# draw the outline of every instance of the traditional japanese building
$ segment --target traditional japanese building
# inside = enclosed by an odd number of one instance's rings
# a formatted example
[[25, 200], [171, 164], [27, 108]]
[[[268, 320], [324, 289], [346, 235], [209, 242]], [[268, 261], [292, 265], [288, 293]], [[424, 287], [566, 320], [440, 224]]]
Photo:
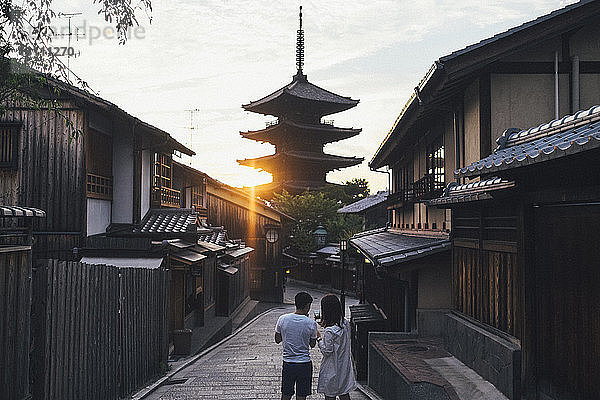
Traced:
[[323, 120], [323, 117], [355, 107], [359, 101], [332, 93], [309, 82], [303, 73], [304, 53], [304, 32], [302, 28], [302, 14], [300, 6], [300, 28], [297, 34], [297, 51], [296, 58], [297, 72], [291, 83], [259, 100], [243, 105], [244, 110], [277, 117], [276, 121], [268, 122], [265, 129], [240, 133], [244, 138], [273, 144], [276, 149], [275, 154], [251, 159], [238, 160], [239, 164], [265, 170], [273, 175], [273, 182], [255, 187], [256, 194], [266, 198], [275, 192], [280, 192], [284, 189], [291, 193], [300, 193], [308, 189], [316, 189], [329, 184], [326, 180], [326, 174], [333, 170], [353, 166], [362, 162], [364, 158], [338, 156], [324, 153], [323, 145], [359, 135], [361, 129], [334, 127], [333, 121]]
[[[399, 334], [369, 335], [368, 383], [382, 398], [396, 398], [409, 391], [422, 392], [424, 383], [445, 391], [450, 385], [430, 378], [437, 367], [417, 378], [412, 373], [434, 358], [428, 351], [444, 348], [448, 356], [437, 353], [436, 358], [455, 357], [509, 399], [595, 399], [599, 390], [600, 340], [598, 251], [600, 207], [600, 133], [600, 48], [594, 44], [600, 40], [600, 1], [579, 1], [437, 59], [422, 80], [369, 164], [373, 170], [388, 166], [393, 176], [387, 205], [392, 214], [389, 229], [356, 234], [349, 243], [366, 257], [358, 273], [365, 301], [380, 308], [388, 318], [388, 328]], [[463, 398], [501, 398], [471, 392]], [[430, 337], [440, 337], [439, 346], [427, 341]], [[455, 398], [451, 391], [434, 398]]]

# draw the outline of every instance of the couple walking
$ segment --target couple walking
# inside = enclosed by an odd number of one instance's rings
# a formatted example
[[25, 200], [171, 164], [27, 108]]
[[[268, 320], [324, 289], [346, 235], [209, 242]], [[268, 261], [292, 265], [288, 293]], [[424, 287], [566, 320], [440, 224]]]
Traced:
[[328, 294], [321, 299], [321, 325], [324, 329], [323, 334], [319, 332], [316, 322], [308, 317], [313, 299], [307, 292], [300, 292], [295, 297], [296, 312], [283, 315], [278, 319], [275, 330], [275, 342], [283, 344], [282, 400], [289, 400], [294, 394], [294, 385], [296, 389], [296, 399], [301, 400], [311, 394], [312, 374], [312, 363], [308, 349], [318, 345], [323, 357], [319, 373], [317, 392], [324, 394], [326, 400], [335, 400], [337, 395], [342, 400], [350, 400], [349, 392], [357, 388], [351, 357], [350, 332], [350, 325], [343, 315], [340, 302], [334, 294]]

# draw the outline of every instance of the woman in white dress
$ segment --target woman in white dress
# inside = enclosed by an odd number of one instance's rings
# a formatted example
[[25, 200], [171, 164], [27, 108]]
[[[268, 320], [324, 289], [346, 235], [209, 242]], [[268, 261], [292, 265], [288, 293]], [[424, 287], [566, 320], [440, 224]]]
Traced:
[[350, 400], [349, 393], [357, 388], [351, 354], [351, 339], [350, 324], [343, 316], [340, 302], [334, 294], [328, 294], [321, 299], [321, 325], [325, 328], [324, 332], [318, 340], [318, 345], [323, 355], [319, 374], [317, 392], [324, 394], [326, 400], [335, 400], [338, 395], [341, 400]]

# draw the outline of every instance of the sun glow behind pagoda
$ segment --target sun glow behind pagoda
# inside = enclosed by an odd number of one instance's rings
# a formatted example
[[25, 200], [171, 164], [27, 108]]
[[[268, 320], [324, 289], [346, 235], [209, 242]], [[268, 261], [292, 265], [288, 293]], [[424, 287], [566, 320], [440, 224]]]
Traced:
[[264, 198], [270, 198], [273, 192], [280, 192], [284, 189], [293, 194], [301, 193], [307, 189], [317, 189], [330, 184], [326, 180], [327, 171], [353, 166], [361, 163], [363, 158], [337, 156], [324, 153], [323, 148], [325, 144], [349, 138], [359, 134], [361, 129], [334, 127], [332, 121], [321, 120], [323, 117], [355, 107], [359, 101], [332, 93], [308, 82], [307, 77], [303, 74], [304, 54], [304, 32], [302, 28], [302, 7], [300, 7], [300, 26], [297, 32], [296, 55], [297, 72], [291, 83], [261, 99], [242, 106], [247, 111], [278, 117], [276, 121], [268, 123], [265, 129], [256, 131], [240, 132], [244, 138], [273, 144], [276, 149], [275, 154], [258, 158], [238, 160], [239, 164], [263, 170], [272, 174], [274, 182], [254, 187], [256, 194]]

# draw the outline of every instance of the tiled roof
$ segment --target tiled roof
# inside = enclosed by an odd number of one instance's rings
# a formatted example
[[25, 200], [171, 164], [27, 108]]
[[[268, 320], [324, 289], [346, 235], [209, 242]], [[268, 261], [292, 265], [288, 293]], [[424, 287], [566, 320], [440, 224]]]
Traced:
[[206, 242], [223, 246], [227, 243], [226, 236], [226, 231], [224, 230], [219, 230], [215, 229], [210, 233], [205, 234], [201, 234], [198, 236], [198, 240], [204, 242]]
[[45, 211], [36, 208], [30, 207], [10, 206], [0, 205], [0, 217], [46, 217]]
[[365, 159], [361, 157], [351, 157], [341, 156], [324, 153], [304, 151], [286, 151], [282, 152], [278, 152], [274, 154], [256, 158], [236, 160], [242, 165], [256, 167], [270, 161], [275, 161], [281, 158], [281, 162], [288, 162], [288, 160], [297, 160], [309, 162], [325, 163], [334, 165], [338, 168], [345, 166], [352, 166], [360, 163]]
[[[582, 0], [493, 36], [442, 57], [434, 63], [417, 86], [421, 93], [432, 91], [438, 93], [437, 96], [450, 94], [459, 87], [456, 83], [473, 73], [473, 69], [480, 69], [496, 61], [505, 55], [505, 49], [499, 46], [498, 51], [494, 49], [495, 44], [509, 43], [514, 50], [518, 50], [525, 44], [522, 40], [538, 41], [542, 38], [560, 37], [564, 32], [579, 26], [585, 20], [572, 14], [588, 13], [586, 21], [598, 16], [598, 3], [593, 0]], [[409, 129], [416, 116], [421, 116], [424, 111], [429, 109], [429, 103], [434, 107], [439, 107], [438, 101], [422, 104], [416, 93], [412, 93], [409, 99], [402, 109], [396, 120], [369, 163], [370, 167], [379, 167], [384, 166], [392, 146], [396, 146], [393, 139], [401, 137], [397, 131]], [[529, 39], [520, 39], [520, 36], [535, 30], [539, 31]], [[451, 64], [456, 63], [454, 70]]]
[[419, 236], [402, 233], [391, 232], [385, 229], [379, 229], [358, 234], [350, 239], [351, 244], [367, 257], [373, 264], [388, 267], [450, 249], [450, 241], [448, 238]]
[[345, 206], [341, 208], [336, 212], [340, 213], [359, 213], [377, 205], [383, 203], [387, 199], [388, 195], [388, 191], [381, 191], [374, 195], [371, 195], [365, 198], [351, 204]]
[[359, 128], [342, 128], [327, 124], [322, 123], [314, 124], [301, 123], [284, 119], [264, 129], [254, 131], [240, 132], [241, 136], [248, 139], [259, 141], [266, 141], [274, 144], [285, 139], [288, 135], [301, 133], [305, 137], [313, 141], [318, 140], [323, 143], [329, 143], [349, 138], [357, 135], [363, 130]]
[[441, 197], [428, 201], [428, 205], [444, 205], [456, 203], [492, 199], [490, 192], [491, 191], [511, 188], [515, 186], [514, 182], [502, 179], [497, 177], [487, 179], [460, 185], [455, 182], [450, 183], [445, 189], [443, 195]]
[[560, 9], [556, 10], [532, 20], [485, 39], [449, 54], [440, 58], [441, 63], [449, 60], [470, 52], [509, 36], [516, 33], [566, 13], [587, 3], [589, 3], [594, 0], [582, 0], [572, 4], [568, 5]]
[[144, 218], [140, 232], [145, 233], [178, 233], [195, 232], [197, 228], [196, 222], [197, 214], [191, 209], [175, 208], [177, 209], [150, 209]]
[[339, 246], [329, 245], [331, 246], [326, 246], [316, 251], [317, 254], [328, 255], [335, 255], [339, 254], [340, 251]]
[[231, 249], [226, 251], [226, 255], [233, 258], [237, 258], [250, 253], [254, 251], [254, 249], [250, 247], [239, 247], [241, 248]]
[[218, 270], [223, 272], [229, 275], [235, 275], [239, 270], [239, 269], [228, 264], [219, 262], [217, 266]]
[[242, 106], [247, 110], [251, 110], [256, 107], [259, 107], [276, 99], [286, 95], [302, 99], [329, 103], [338, 104], [345, 107], [342, 109], [346, 109], [355, 106], [359, 101], [347, 97], [341, 96], [321, 88], [309, 82], [308, 81], [305, 76], [300, 76], [296, 75], [291, 83], [264, 97], [258, 100]]
[[600, 147], [600, 106], [595, 106], [587, 110], [525, 130], [507, 129], [501, 137], [497, 139], [498, 147], [491, 155], [468, 166], [454, 171], [456, 176], [471, 176], [519, 167], [565, 156]]
[[171, 252], [171, 257], [175, 259], [179, 260], [187, 264], [194, 264], [202, 260], [208, 258], [200, 253], [205, 250], [202, 248], [191, 248], [189, 249], [177, 249]]
[[200, 246], [206, 250], [213, 252], [217, 252], [226, 249], [226, 247], [211, 242], [207, 242], [199, 240], [198, 242], [198, 246]]

